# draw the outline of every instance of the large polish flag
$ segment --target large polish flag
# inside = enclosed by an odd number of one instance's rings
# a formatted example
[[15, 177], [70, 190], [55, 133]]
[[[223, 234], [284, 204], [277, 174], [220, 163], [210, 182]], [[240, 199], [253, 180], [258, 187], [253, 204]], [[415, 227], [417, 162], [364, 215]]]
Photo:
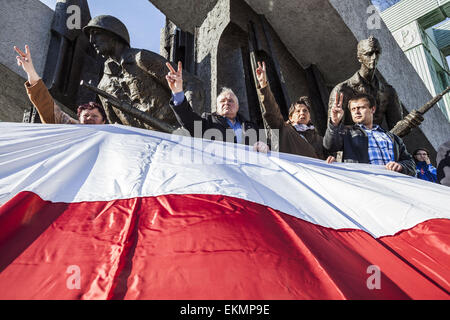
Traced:
[[450, 188], [389, 171], [377, 166], [350, 164], [327, 164], [323, 161], [280, 153], [258, 154], [245, 146], [179, 136], [115, 125], [49, 125], [0, 123], [0, 299], [234, 299], [449, 299], [450, 279]]

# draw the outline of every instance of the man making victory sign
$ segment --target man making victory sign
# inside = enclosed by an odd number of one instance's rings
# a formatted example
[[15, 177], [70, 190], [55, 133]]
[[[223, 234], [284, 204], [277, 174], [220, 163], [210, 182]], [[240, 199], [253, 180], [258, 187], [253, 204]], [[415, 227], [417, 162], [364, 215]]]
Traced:
[[169, 70], [166, 79], [172, 94], [170, 105], [175, 114], [179, 124], [188, 130], [192, 136], [201, 133], [202, 136], [197, 137], [204, 138], [205, 134], [209, 136], [211, 132], [214, 132], [214, 139], [224, 141], [252, 145], [255, 151], [267, 153], [270, 149], [264, 142], [260, 141], [257, 128], [254, 123], [245, 120], [238, 114], [239, 106], [238, 98], [232, 90], [228, 88], [223, 88], [217, 99], [217, 110], [213, 113], [204, 113], [201, 116], [194, 112], [186, 99], [183, 89], [183, 82], [182, 65], [180, 61], [178, 64], [178, 70], [175, 70], [170, 63], [165, 64]]

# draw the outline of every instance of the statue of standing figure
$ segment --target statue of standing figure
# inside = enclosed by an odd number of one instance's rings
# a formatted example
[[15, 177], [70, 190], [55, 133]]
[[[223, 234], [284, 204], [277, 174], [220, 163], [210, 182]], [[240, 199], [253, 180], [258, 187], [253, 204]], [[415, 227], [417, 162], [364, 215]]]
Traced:
[[[129, 103], [156, 119], [161, 120], [171, 125], [178, 125], [175, 116], [169, 105], [171, 93], [165, 78], [167, 61], [164, 57], [147, 50], [130, 48], [130, 38], [126, 26], [117, 18], [107, 15], [101, 15], [92, 19], [83, 29], [97, 53], [106, 59], [103, 76], [98, 85], [98, 89], [105, 91], [118, 99]], [[114, 107], [104, 98], [100, 97], [109, 122], [147, 129], [158, 130], [146, 123]], [[202, 107], [204, 103], [204, 92], [202, 82], [197, 78], [185, 72], [185, 78], [187, 91], [186, 98], [193, 105]]]
[[357, 56], [361, 66], [359, 70], [349, 79], [337, 85], [330, 94], [329, 103], [329, 114], [331, 109], [335, 104], [336, 99], [342, 92], [343, 96], [343, 104], [345, 112], [343, 122], [346, 126], [353, 124], [349, 109], [346, 107], [350, 98], [357, 93], [364, 93], [373, 96], [376, 100], [377, 107], [374, 116], [373, 123], [381, 126], [390, 131], [403, 117], [402, 107], [396, 92], [394, 88], [386, 82], [376, 69], [382, 50], [379, 41], [371, 35], [370, 37], [359, 42], [357, 48]]

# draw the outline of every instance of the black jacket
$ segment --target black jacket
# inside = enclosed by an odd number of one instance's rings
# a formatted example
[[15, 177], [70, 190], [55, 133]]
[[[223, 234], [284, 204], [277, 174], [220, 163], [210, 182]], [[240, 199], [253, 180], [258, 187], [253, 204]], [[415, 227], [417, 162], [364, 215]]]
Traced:
[[[341, 124], [337, 127], [328, 122], [328, 126], [323, 141], [323, 146], [331, 153], [339, 151], [343, 151], [343, 162], [360, 163], [369, 163], [368, 148], [368, 138], [366, 133], [362, 128], [357, 125], [349, 126], [345, 126]], [[394, 143], [394, 158], [396, 162], [402, 165], [403, 169], [402, 173], [412, 176], [415, 176], [415, 164], [412, 155], [407, 151], [406, 147], [401, 138], [388, 131], [383, 130]]]
[[[233, 129], [229, 125], [226, 118], [215, 113], [203, 113], [201, 116], [195, 113], [185, 98], [181, 105], [175, 106], [172, 98], [170, 102], [170, 106], [175, 114], [176, 118], [181, 126], [188, 130], [191, 136], [199, 138], [207, 138], [213, 140], [232, 142], [237, 142]], [[243, 132], [245, 144], [252, 145], [259, 140], [258, 127], [252, 122], [244, 120], [238, 114], [237, 119], [241, 124]], [[199, 124], [194, 126], [195, 122], [201, 122], [201, 131]]]

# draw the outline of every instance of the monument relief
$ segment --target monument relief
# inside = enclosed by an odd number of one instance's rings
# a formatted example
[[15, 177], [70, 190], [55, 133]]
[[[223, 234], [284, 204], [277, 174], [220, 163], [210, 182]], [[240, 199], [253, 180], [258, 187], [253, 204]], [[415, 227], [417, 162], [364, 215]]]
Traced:
[[[96, 52], [106, 59], [104, 66], [103, 76], [97, 88], [113, 96], [119, 100], [126, 102], [156, 119], [173, 126], [177, 124], [175, 116], [169, 106], [171, 95], [165, 78], [166, 74], [166, 59], [159, 55], [147, 50], [131, 48], [129, 34], [125, 25], [117, 18], [107, 15], [102, 15], [94, 18], [83, 28]], [[109, 122], [142, 128], [158, 130], [159, 129], [113, 106], [108, 99], [100, 95], [100, 99], [105, 109]], [[201, 81], [186, 72], [186, 84], [187, 92], [186, 97], [191, 104], [203, 105], [204, 95]]]

